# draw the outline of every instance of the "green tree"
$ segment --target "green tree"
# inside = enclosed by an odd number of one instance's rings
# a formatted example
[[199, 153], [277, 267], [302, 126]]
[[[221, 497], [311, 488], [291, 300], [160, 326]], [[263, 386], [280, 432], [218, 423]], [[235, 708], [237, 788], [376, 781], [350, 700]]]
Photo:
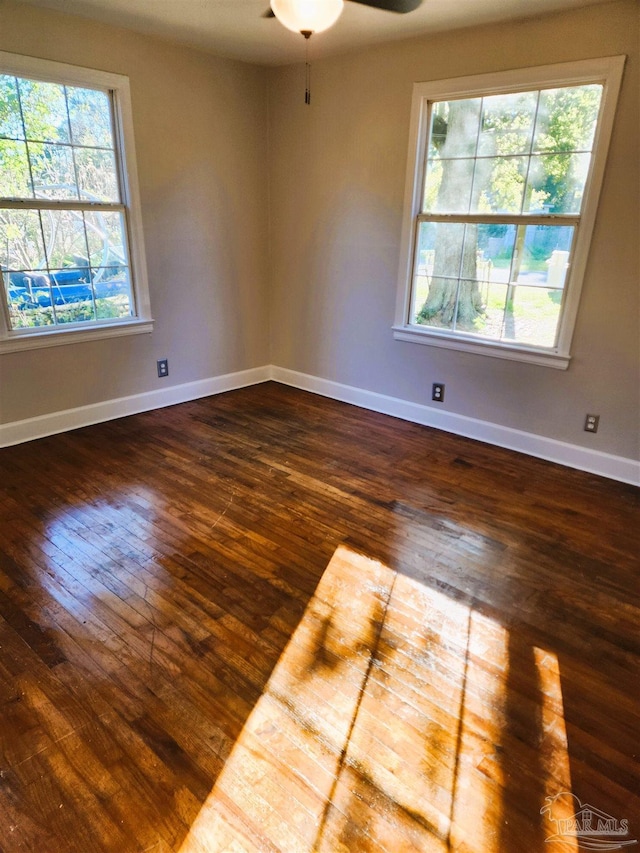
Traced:
[[[432, 279], [427, 298], [417, 317], [418, 322], [450, 327], [455, 317], [457, 323], [463, 326], [470, 325], [483, 308], [477, 277], [477, 225], [466, 225], [459, 225], [439, 228], [439, 237], [436, 241]], [[444, 111], [434, 114], [432, 145], [440, 155], [442, 166], [442, 175], [437, 194], [436, 209], [443, 212], [459, 211], [469, 182], [469, 160], [462, 155], [469, 153], [469, 139], [474, 139], [473, 126], [477, 127], [478, 102], [473, 100], [452, 101], [445, 116]], [[457, 288], [451, 278], [459, 273], [460, 283]]]

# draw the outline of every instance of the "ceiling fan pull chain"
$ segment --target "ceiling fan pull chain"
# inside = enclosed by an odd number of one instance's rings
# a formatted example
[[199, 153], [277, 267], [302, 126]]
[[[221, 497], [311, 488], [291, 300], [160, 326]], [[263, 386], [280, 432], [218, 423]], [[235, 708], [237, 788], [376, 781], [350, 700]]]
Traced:
[[311, 101], [311, 93], [310, 89], [311, 83], [311, 67], [309, 59], [309, 43], [311, 34], [307, 35], [304, 32], [306, 43], [305, 68], [305, 104], [309, 105]]

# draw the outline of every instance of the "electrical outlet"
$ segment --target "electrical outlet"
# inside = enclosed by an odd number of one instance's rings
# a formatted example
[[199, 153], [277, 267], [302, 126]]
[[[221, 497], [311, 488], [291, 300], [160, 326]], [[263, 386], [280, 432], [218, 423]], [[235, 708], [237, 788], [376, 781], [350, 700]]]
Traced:
[[443, 383], [434, 383], [432, 386], [432, 401], [441, 402], [444, 400], [445, 386]]
[[161, 359], [157, 361], [157, 371], [158, 377], [163, 378], [169, 376], [168, 359], [164, 358], [166, 359]]
[[598, 429], [599, 421], [599, 415], [587, 414], [584, 426], [585, 431], [593, 433], [597, 433]]

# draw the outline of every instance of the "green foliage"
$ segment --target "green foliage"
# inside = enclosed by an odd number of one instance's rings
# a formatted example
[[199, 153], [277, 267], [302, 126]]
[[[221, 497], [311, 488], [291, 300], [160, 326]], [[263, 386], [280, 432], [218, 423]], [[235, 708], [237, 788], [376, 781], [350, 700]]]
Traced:
[[129, 315], [129, 302], [127, 296], [120, 296], [95, 299], [95, 315], [93, 302], [88, 300], [55, 306], [55, 316], [53, 307], [33, 306], [23, 298], [14, 300], [10, 303], [10, 311], [13, 328], [30, 328], [55, 325], [55, 323], [62, 324], [91, 322], [96, 320], [118, 319]]
[[602, 86], [592, 85], [551, 90], [547, 90], [541, 93], [540, 108], [543, 118], [536, 139], [535, 150], [545, 152], [590, 151], [592, 144], [599, 108]]

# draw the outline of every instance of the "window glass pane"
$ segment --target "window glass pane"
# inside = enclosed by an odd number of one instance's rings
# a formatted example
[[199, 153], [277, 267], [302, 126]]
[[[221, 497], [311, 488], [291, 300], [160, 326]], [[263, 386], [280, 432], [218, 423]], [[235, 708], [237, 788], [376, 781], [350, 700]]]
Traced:
[[426, 322], [425, 317], [421, 317], [420, 313], [425, 305], [432, 280], [432, 275], [427, 275], [422, 271], [418, 271], [413, 279], [413, 285], [411, 299], [411, 323], [416, 323], [423, 324]]
[[456, 325], [457, 330], [466, 334], [476, 335], [493, 340], [500, 340], [502, 336], [508, 287], [504, 284], [484, 282], [465, 282], [466, 299], [465, 304], [465, 316]]
[[30, 296], [28, 288], [28, 281], [24, 272], [8, 272], [3, 266], [2, 271], [2, 278], [3, 284], [9, 303], [15, 307], [21, 307], [30, 300]]
[[67, 267], [82, 268], [88, 266], [88, 254], [83, 215], [81, 211], [65, 210], [42, 210], [41, 215], [42, 219], [47, 260], [50, 269], [61, 269]]
[[518, 268], [513, 270], [513, 280], [526, 285], [563, 288], [565, 282], [574, 229], [568, 226], [527, 226], [524, 230], [524, 238]]
[[7, 198], [32, 198], [33, 194], [31, 186], [26, 144], [23, 142], [0, 139], [0, 196]]
[[591, 158], [590, 154], [562, 154], [537, 155], [531, 158], [525, 201], [524, 212], [535, 212], [577, 214], [580, 210]]
[[128, 266], [128, 259], [125, 237], [124, 215], [118, 212], [85, 212], [85, 219], [90, 262], [93, 267], [112, 266]]
[[441, 102], [432, 104], [431, 113], [431, 123], [429, 137], [428, 159], [432, 159], [440, 156], [440, 152], [446, 140], [447, 128], [447, 121], [446, 117], [448, 108], [448, 102]]
[[46, 268], [46, 260], [38, 211], [26, 211], [3, 209], [0, 212], [0, 266], [5, 270], [37, 270]]
[[[49, 326], [55, 323], [54, 312], [51, 302], [48, 287], [48, 281], [45, 276], [33, 274], [24, 276], [19, 290], [9, 290], [8, 299], [9, 316], [12, 329], [21, 329], [42, 326]], [[35, 285], [39, 282], [39, 287]]]
[[463, 250], [465, 231], [465, 225], [460, 223], [420, 223], [419, 229], [418, 242], [419, 249], [418, 264], [428, 264], [433, 275], [455, 278], [460, 277], [463, 261]]
[[510, 293], [505, 313], [503, 339], [512, 342], [549, 348], [555, 345], [562, 301], [562, 291], [540, 287], [519, 286], [510, 287]]
[[481, 281], [509, 283], [517, 230], [515, 225], [503, 224], [478, 224], [475, 231], [468, 229], [467, 243], [477, 238], [477, 245], [467, 245], [465, 250], [468, 255], [476, 248], [477, 279]]
[[481, 288], [477, 280], [462, 279], [459, 283], [458, 296], [456, 307], [454, 327], [455, 329], [464, 333], [474, 333], [477, 329], [477, 325], [483, 316], [485, 311], [485, 306]]
[[474, 156], [480, 127], [481, 99], [475, 98], [434, 103], [432, 110], [431, 145], [442, 158], [454, 158]]
[[458, 280], [447, 279], [440, 277], [433, 276], [420, 280], [416, 280], [414, 302], [414, 323], [437, 328], [453, 329], [458, 285]]
[[111, 267], [94, 269], [92, 271], [96, 300], [97, 319], [116, 319], [131, 316], [133, 312], [133, 308], [129, 272], [126, 267]]
[[36, 197], [51, 199], [78, 200], [78, 192], [73, 161], [72, 149], [67, 146], [36, 143], [29, 143], [29, 154]]
[[477, 159], [476, 164], [473, 189], [472, 212], [491, 213], [521, 213], [528, 158], [524, 157], [509, 157], [507, 158], [495, 158]]
[[93, 300], [93, 291], [91, 283], [91, 275], [88, 267], [82, 268], [68, 268], [51, 271], [49, 276], [50, 282], [50, 297], [55, 307], [55, 315], [57, 323], [82, 322], [95, 319]]
[[447, 160], [436, 159], [428, 163], [426, 176], [423, 212], [452, 213], [468, 213], [470, 206], [474, 167], [475, 161], [471, 159]]
[[69, 128], [64, 85], [24, 79], [19, 78], [19, 89], [27, 139], [41, 142], [62, 143], [70, 143]]
[[119, 202], [119, 194], [115, 158], [113, 152], [102, 149], [90, 148], [79, 148], [75, 150], [76, 165], [80, 190], [80, 196], [83, 200]]
[[7, 75], [0, 75], [0, 137], [7, 137], [13, 139], [24, 139], [24, 132], [20, 112], [18, 99], [17, 84], [15, 77]]
[[442, 162], [438, 159], [428, 161], [426, 170], [424, 192], [422, 207], [420, 212], [438, 212], [438, 199], [442, 177]]
[[541, 92], [533, 146], [534, 152], [583, 151], [591, 151], [602, 93], [602, 85], [583, 86], [546, 90]]
[[415, 262], [415, 274], [422, 276], [431, 276], [433, 273], [435, 237], [438, 224], [421, 222], [418, 227], [417, 244], [417, 252]]
[[67, 87], [67, 93], [72, 141], [75, 146], [87, 146], [113, 149], [113, 138], [111, 124], [110, 98], [105, 92], [74, 87]]
[[528, 92], [487, 97], [483, 99], [483, 107], [481, 129], [478, 145], [478, 155], [507, 155], [526, 154], [530, 152], [537, 101], [537, 92]]

